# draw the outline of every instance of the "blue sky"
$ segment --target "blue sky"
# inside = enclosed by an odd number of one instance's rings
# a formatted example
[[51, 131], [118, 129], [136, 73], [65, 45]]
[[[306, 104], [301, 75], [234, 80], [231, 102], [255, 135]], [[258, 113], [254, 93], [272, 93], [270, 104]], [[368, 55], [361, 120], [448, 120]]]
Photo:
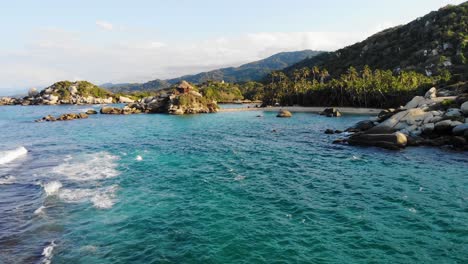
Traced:
[[207, 0], [201, 1], [174, 0], [170, 1], [115, 1], [96, 0], [68, 1], [43, 0], [39, 1], [19, 1], [3, 1], [0, 11], [0, 29], [4, 36], [0, 44], [0, 94], [25, 90], [31, 87], [43, 87], [62, 79], [86, 79], [98, 84], [106, 82], [140, 82], [158, 78], [169, 78], [224, 66], [236, 65], [266, 57], [278, 52], [307, 49], [334, 50], [361, 40], [385, 28], [405, 23], [448, 4], [458, 4], [464, 1], [452, 0], [372, 1], [368, 0], [344, 1], [283, 0], [257, 1], [252, 0], [222, 1]]

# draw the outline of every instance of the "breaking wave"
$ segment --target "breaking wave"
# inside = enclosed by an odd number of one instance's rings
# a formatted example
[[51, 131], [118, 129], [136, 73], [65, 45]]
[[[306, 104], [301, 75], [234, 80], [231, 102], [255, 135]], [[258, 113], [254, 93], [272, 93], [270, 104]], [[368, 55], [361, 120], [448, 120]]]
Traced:
[[50, 264], [53, 256], [53, 251], [56, 245], [54, 241], [52, 241], [49, 245], [44, 248], [42, 254], [43, 258], [42, 261], [43, 264]]
[[16, 179], [16, 177], [12, 176], [8, 176], [0, 178], [0, 185], [9, 184], [14, 184]]
[[25, 148], [21, 146], [13, 150], [5, 151], [0, 152], [0, 165], [8, 163], [13, 161], [18, 158], [27, 154], [28, 150]]
[[59, 191], [62, 186], [62, 183], [58, 181], [53, 181], [42, 185], [42, 188], [43, 186], [45, 193], [46, 191], [47, 196], [50, 196], [58, 194]]

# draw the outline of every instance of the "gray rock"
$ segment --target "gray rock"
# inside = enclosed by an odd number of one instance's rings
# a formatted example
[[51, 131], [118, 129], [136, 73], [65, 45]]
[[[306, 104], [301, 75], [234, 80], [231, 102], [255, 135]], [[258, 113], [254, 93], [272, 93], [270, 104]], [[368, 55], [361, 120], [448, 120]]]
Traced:
[[468, 115], [468, 101], [467, 101], [463, 103], [460, 108], [461, 111], [465, 116]]
[[38, 92], [36, 88], [31, 88], [28, 92], [28, 96], [33, 98], [34, 96], [35, 98], [38, 94]]
[[450, 108], [450, 110], [449, 108], [445, 114], [446, 117], [461, 117], [463, 114], [461, 110], [457, 108]]
[[452, 121], [450, 120], [443, 120], [441, 121], [440, 121], [436, 123], [435, 124], [435, 130], [439, 130], [439, 131], [443, 130], [447, 130], [447, 129], [451, 128]]
[[421, 129], [424, 134], [429, 134], [433, 132], [435, 128], [435, 127], [434, 123], [426, 123], [428, 124], [424, 124]]
[[464, 123], [466, 124], [460, 124], [456, 126], [452, 129], [452, 133], [455, 135], [464, 135], [465, 132], [468, 131], [468, 124]]
[[415, 108], [425, 100], [425, 98], [421, 96], [415, 96], [412, 100], [405, 105], [404, 108], [409, 109]]

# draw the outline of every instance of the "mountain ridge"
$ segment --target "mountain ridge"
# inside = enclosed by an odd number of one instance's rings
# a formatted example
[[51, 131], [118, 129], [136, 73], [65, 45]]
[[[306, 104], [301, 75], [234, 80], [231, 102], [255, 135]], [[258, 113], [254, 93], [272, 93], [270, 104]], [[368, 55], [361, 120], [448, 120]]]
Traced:
[[237, 67], [230, 67], [222, 68], [191, 75], [185, 75], [180, 77], [164, 80], [160, 79], [156, 79], [143, 83], [128, 83], [118, 84], [106, 83], [101, 85], [101, 87], [111, 90], [113, 92], [124, 92], [143, 91], [164, 89], [178, 83], [183, 80], [197, 84], [209, 81], [243, 82], [254, 81], [259, 81], [271, 72], [275, 70], [280, 70], [289, 66], [306, 58], [315, 56], [323, 52], [322, 51], [306, 50], [300, 50], [302, 51], [283, 52], [277, 53], [264, 59], [244, 64]]
[[371, 36], [366, 39], [333, 52], [325, 52], [316, 56], [301, 61], [284, 69], [285, 73], [290, 74], [297, 69], [316, 66], [327, 69], [333, 77], [337, 77], [346, 72], [351, 65], [361, 71], [365, 65], [378, 69], [397, 71], [403, 70], [410, 71], [410, 70], [425, 74], [428, 76], [441, 74], [445, 70], [449, 71], [461, 80], [466, 80], [468, 76], [468, 67], [466, 66], [468, 54], [468, 1], [458, 5], [449, 5], [441, 8], [437, 11], [433, 11], [406, 24], [386, 29]]

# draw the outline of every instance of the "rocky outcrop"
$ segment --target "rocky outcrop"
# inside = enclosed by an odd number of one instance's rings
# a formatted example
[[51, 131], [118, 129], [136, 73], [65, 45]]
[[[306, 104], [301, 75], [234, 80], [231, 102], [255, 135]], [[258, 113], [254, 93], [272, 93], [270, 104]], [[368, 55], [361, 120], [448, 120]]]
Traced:
[[95, 85], [85, 81], [70, 82], [68, 81], [60, 81], [46, 88], [39, 92], [34, 88], [29, 90], [28, 96], [21, 98], [10, 98], [8, 97], [0, 98], [0, 105], [46, 105], [69, 104], [110, 104], [114, 102], [114, 100], [111, 93]]
[[[396, 109], [391, 109], [383, 110], [375, 120], [362, 121], [345, 131], [353, 133], [348, 139], [338, 140], [336, 142], [347, 142], [351, 145], [357, 145], [374, 146], [395, 149], [401, 148], [408, 145], [413, 146], [423, 145], [436, 146], [451, 145], [458, 149], [468, 150], [468, 146], [466, 142], [468, 139], [468, 112], [463, 108], [468, 106], [468, 97], [446, 97], [442, 98], [436, 97], [437, 91], [435, 88], [431, 88], [424, 97], [420, 96], [415, 97], [403, 107]], [[406, 143], [403, 144], [404, 140], [402, 136], [406, 136]]]
[[290, 111], [282, 109], [282, 110], [279, 111], [277, 115], [277, 117], [284, 118], [292, 117], [292, 113]]
[[14, 105], [19, 104], [16, 98], [8, 97], [0, 97], [0, 105]]
[[[191, 85], [184, 81], [183, 80], [178, 87], [167, 93], [162, 93], [158, 95], [144, 98], [132, 103], [127, 104], [124, 108], [120, 110], [120, 114], [145, 113], [165, 113], [175, 115], [210, 113], [214, 113], [218, 111], [218, 106], [216, 102], [208, 100], [195, 90]], [[117, 113], [118, 111], [114, 109], [111, 113]]]
[[88, 118], [88, 115], [84, 113], [69, 113], [67, 114], [63, 114], [58, 117], [56, 117], [49, 115], [35, 121], [36, 122], [42, 122], [46, 121], [48, 122], [61, 121], [65, 121], [79, 119], [84, 119]]
[[323, 110], [320, 114], [320, 115], [324, 115], [328, 117], [340, 117], [341, 115], [341, 114], [338, 109], [334, 108], [327, 108]]

